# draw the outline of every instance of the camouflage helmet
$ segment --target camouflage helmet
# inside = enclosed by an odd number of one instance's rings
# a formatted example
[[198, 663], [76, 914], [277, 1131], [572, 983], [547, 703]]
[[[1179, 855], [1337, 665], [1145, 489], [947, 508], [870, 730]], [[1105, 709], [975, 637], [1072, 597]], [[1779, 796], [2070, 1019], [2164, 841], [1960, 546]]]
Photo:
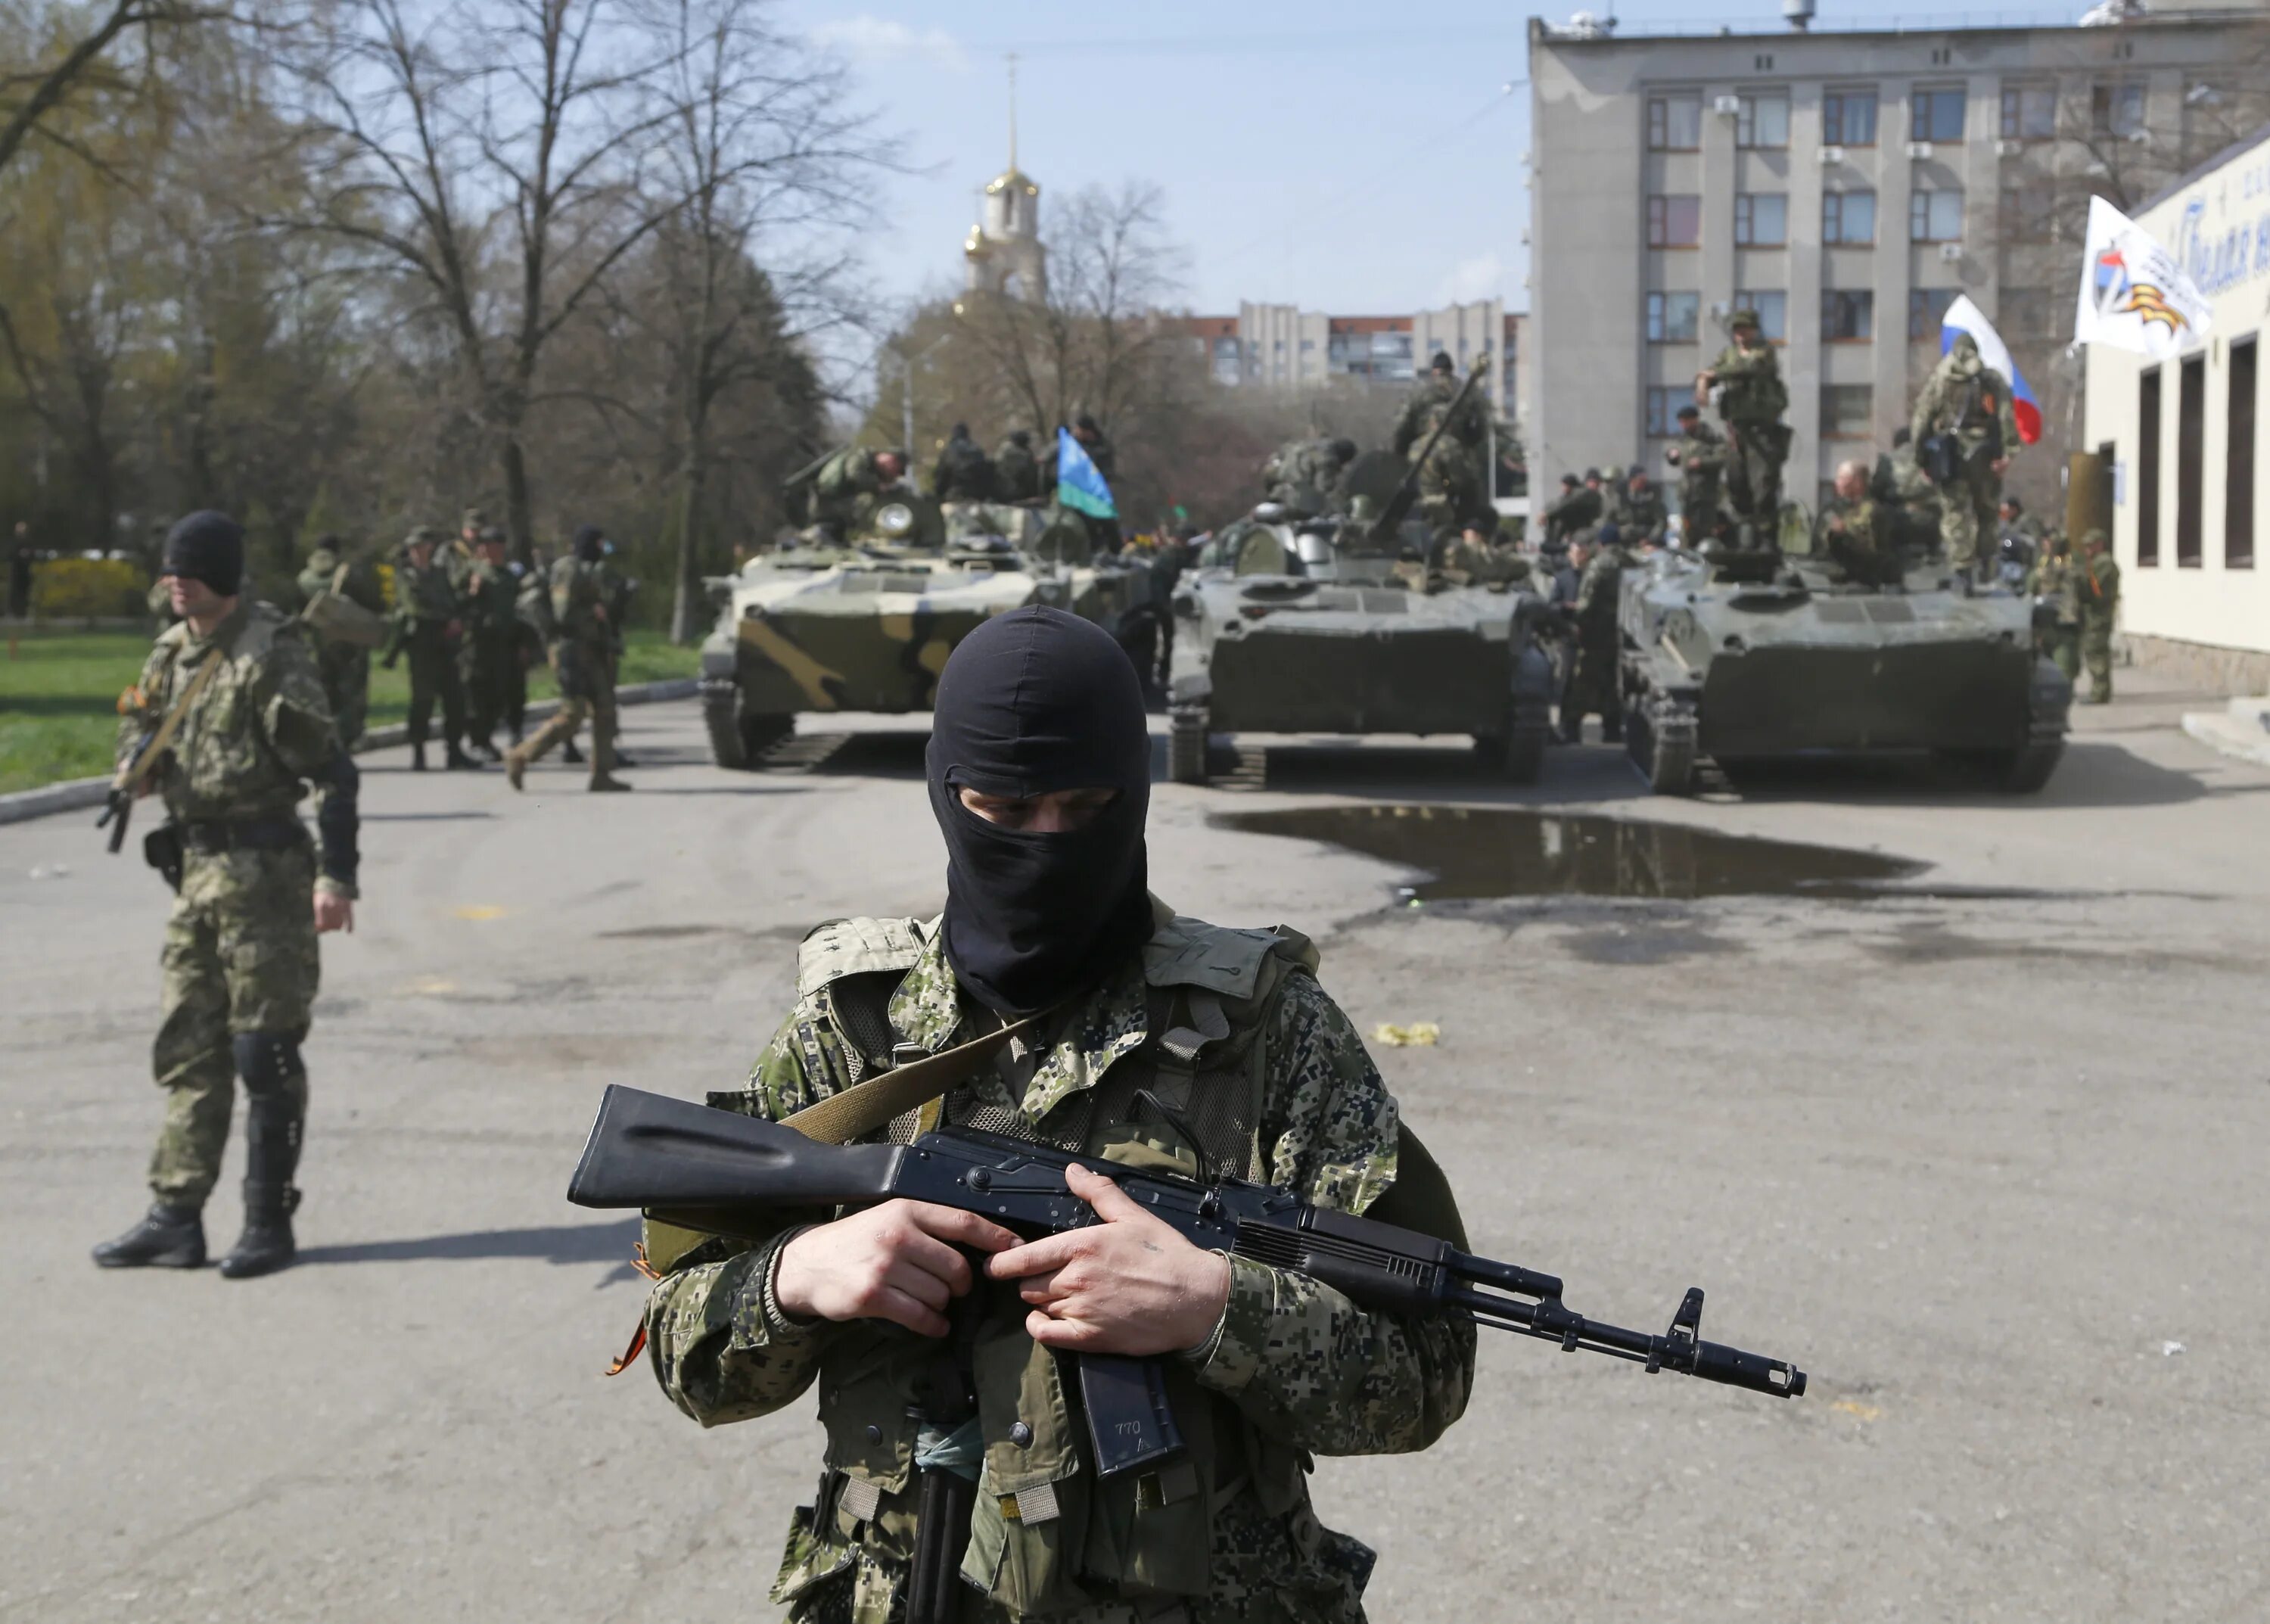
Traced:
[[470, 529], [478, 532], [487, 526], [488, 522], [484, 509], [478, 507], [467, 507], [461, 514], [460, 530]]
[[1732, 312], [1728, 323], [1729, 331], [1738, 332], [1745, 328], [1762, 333], [1762, 323], [1759, 314], [1754, 308], [1744, 308]]
[[404, 538], [402, 545], [404, 552], [420, 545], [437, 545], [441, 539], [441, 533], [435, 526], [421, 524], [412, 528]]
[[2091, 528], [2083, 533], [2081, 539], [2084, 549], [2100, 548], [2109, 545], [2109, 538], [2102, 528]]

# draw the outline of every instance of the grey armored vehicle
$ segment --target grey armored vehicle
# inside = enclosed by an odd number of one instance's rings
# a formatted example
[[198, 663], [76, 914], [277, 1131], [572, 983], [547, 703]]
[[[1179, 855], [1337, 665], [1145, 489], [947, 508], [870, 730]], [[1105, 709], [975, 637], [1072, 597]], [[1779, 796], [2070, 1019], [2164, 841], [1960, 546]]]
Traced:
[[[1428, 537], [1404, 532], [1424, 453], [1399, 471], [1384, 512], [1369, 525], [1339, 514], [1297, 518], [1269, 504], [1229, 528], [1174, 594], [1173, 665], [1168, 682], [1169, 775], [1176, 782], [1206, 782], [1209, 736], [1217, 731], [1468, 733], [1480, 755], [1516, 782], [1533, 782], [1542, 768], [1554, 691], [1550, 663], [1537, 640], [1545, 603], [1518, 581], [1460, 586], [1427, 567]], [[1350, 473], [1360, 496], [1379, 464], [1366, 457]]]
[[1625, 573], [1620, 605], [1624, 738], [1633, 761], [1657, 793], [1687, 793], [1705, 760], [1725, 767], [1802, 756], [1927, 752], [1977, 762], [2007, 792], [2036, 792], [2047, 782], [2062, 753], [2073, 686], [2056, 665], [2035, 654], [2032, 601], [1998, 586], [1962, 593], [1934, 567], [1911, 567], [1897, 586], [1849, 582], [1825, 560], [1769, 550], [1709, 559], [1667, 549]]
[[[1020, 505], [971, 502], [922, 508], [929, 499], [909, 496], [881, 503], [867, 532], [840, 544], [814, 530], [707, 584], [721, 601], [718, 624], [702, 645], [701, 693], [714, 760], [737, 770], [757, 766], [767, 751], [793, 732], [797, 714], [861, 711], [901, 714], [929, 711], [946, 659], [963, 636], [993, 615], [1030, 604], [1049, 604], [1096, 620], [1125, 643], [1139, 634], [1149, 609], [1147, 575], [1138, 567], [1088, 562], [1087, 531]], [[916, 544], [912, 537], [941, 533], [943, 546]]]

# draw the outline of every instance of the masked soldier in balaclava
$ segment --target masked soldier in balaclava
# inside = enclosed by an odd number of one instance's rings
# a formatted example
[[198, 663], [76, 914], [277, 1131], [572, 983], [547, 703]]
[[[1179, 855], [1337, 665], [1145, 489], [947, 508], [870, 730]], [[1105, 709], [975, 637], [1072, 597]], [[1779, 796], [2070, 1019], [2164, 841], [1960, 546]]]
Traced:
[[[1471, 1324], [1369, 1312], [1315, 1278], [1192, 1247], [1101, 1176], [1075, 1168], [1070, 1182], [1099, 1221], [1027, 1244], [973, 1213], [903, 1199], [741, 1242], [708, 1239], [674, 1257], [649, 1242], [658, 1279], [645, 1318], [654, 1370], [673, 1403], [705, 1426], [773, 1413], [817, 1383], [827, 1463], [812, 1505], [798, 1509], [774, 1596], [793, 1620], [897, 1620], [906, 1604], [910, 1557], [934, 1553], [916, 1513], [924, 1472], [949, 1469], [986, 1484], [945, 1558], [968, 1588], [956, 1617], [992, 1620], [1251, 1619], [1358, 1620], [1373, 1553], [1317, 1524], [1305, 1487], [1310, 1457], [1423, 1449], [1463, 1412], [1474, 1361]], [[1131, 1166], [1241, 1173], [1346, 1212], [1383, 1206], [1413, 1226], [1449, 1233], [1456, 1210], [1413, 1144], [1398, 1164], [1398, 1111], [1347, 1020], [1317, 982], [1315, 949], [1289, 930], [1231, 930], [1178, 916], [1149, 894], [1145, 835], [1151, 750], [1137, 673], [1103, 630], [1050, 607], [997, 616], [960, 643], [941, 674], [927, 763], [930, 799], [947, 849], [946, 908], [938, 919], [842, 919], [815, 930], [799, 951], [798, 999], [742, 1090], [711, 1102], [774, 1120], [850, 1087], [861, 1078], [1034, 1017], [1034, 1026], [935, 1101], [865, 1137], [903, 1140], [940, 1117]], [[1191, 1457], [1185, 1468], [1099, 1478], [1057, 1350], [1161, 1357]], [[923, 1421], [924, 1385], [949, 1348], [966, 1348], [976, 1415], [949, 1435]]]

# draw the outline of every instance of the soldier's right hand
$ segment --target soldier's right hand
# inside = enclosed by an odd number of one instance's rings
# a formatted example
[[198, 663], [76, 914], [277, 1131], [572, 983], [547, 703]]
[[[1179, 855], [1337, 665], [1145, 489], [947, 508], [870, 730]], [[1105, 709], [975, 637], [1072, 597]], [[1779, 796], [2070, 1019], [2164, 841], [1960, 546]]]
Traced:
[[968, 1293], [974, 1276], [961, 1247], [994, 1254], [1019, 1244], [1016, 1235], [976, 1214], [931, 1203], [895, 1199], [800, 1233], [783, 1248], [776, 1262], [773, 1292], [781, 1309], [792, 1316], [835, 1321], [881, 1318], [928, 1336], [943, 1337], [949, 1328], [945, 1311], [953, 1298]]

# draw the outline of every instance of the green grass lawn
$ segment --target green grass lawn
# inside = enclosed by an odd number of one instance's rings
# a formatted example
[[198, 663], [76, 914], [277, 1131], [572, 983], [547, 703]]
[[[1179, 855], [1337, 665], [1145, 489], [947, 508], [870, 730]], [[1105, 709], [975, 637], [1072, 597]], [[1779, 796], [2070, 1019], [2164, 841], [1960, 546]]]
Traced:
[[[23, 634], [0, 662], [0, 794], [29, 789], [56, 781], [93, 775], [110, 771], [117, 694], [137, 679], [150, 647], [148, 639], [131, 634], [61, 632]], [[628, 638], [618, 680], [629, 685], [693, 676], [698, 673], [698, 649], [672, 646], [660, 631], [633, 630]], [[409, 690], [406, 664], [389, 671], [373, 664], [370, 727], [400, 722], [406, 714]], [[556, 692], [548, 669], [530, 671], [530, 700], [553, 697]]]

